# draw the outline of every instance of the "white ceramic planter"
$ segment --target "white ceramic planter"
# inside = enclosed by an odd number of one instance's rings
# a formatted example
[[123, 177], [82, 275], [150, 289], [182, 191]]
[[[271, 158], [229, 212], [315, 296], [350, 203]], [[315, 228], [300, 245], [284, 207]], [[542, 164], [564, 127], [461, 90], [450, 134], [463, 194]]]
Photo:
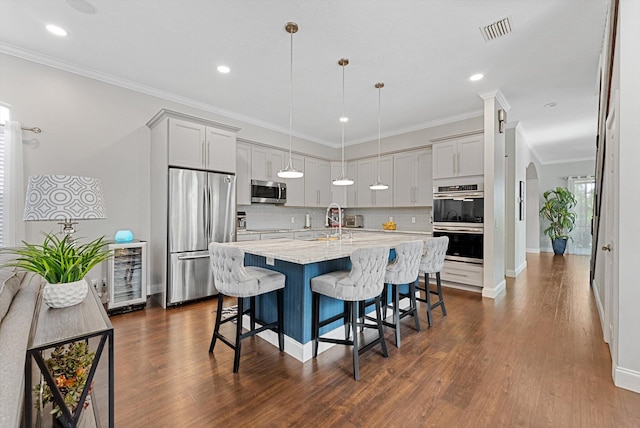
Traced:
[[60, 284], [51, 284], [47, 283], [44, 287], [43, 292], [43, 300], [50, 308], [62, 308], [72, 306], [81, 303], [86, 297], [88, 290], [87, 282], [83, 279], [75, 282]]

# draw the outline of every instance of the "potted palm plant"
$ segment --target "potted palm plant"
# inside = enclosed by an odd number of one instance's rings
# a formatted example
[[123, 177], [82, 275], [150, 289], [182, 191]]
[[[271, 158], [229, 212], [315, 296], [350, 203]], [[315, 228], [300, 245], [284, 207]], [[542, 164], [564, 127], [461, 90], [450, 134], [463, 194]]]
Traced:
[[555, 255], [563, 255], [565, 251], [567, 241], [570, 237], [569, 234], [575, 226], [576, 214], [573, 209], [576, 205], [576, 199], [573, 193], [567, 189], [562, 187], [548, 190], [543, 194], [545, 201], [540, 210], [540, 215], [548, 221], [550, 225], [543, 231], [551, 240]]
[[53, 233], [43, 233], [45, 237], [42, 245], [30, 244], [23, 241], [24, 246], [5, 250], [17, 256], [8, 266], [14, 266], [41, 275], [47, 282], [43, 290], [43, 300], [49, 307], [58, 308], [72, 306], [83, 301], [86, 296], [88, 289], [85, 277], [92, 268], [110, 257], [110, 252], [107, 248], [108, 244], [102, 236], [88, 243], [78, 244], [68, 234], [61, 238]]

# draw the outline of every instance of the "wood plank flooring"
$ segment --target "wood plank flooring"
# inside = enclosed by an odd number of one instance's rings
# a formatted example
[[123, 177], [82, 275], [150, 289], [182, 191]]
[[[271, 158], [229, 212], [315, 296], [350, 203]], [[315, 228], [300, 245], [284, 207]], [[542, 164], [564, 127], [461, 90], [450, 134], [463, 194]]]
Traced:
[[528, 267], [516, 280], [508, 279], [506, 292], [493, 301], [474, 294], [445, 288], [448, 316], [443, 318], [439, 309], [434, 312], [434, 326], [427, 329], [426, 314], [420, 306], [421, 333], [414, 331], [412, 319], [403, 320], [401, 349], [395, 348], [392, 329], [385, 329], [390, 358], [382, 358], [378, 348], [361, 355], [361, 381], [353, 380], [350, 347], [337, 346], [303, 364], [259, 338], [244, 340], [239, 374], [232, 374], [233, 352], [219, 343], [213, 356], [207, 353], [215, 315], [215, 299], [166, 310], [154, 306], [134, 313], [114, 316], [116, 368], [115, 405], [116, 427], [310, 426], [469, 427], [640, 427], [640, 394], [614, 387], [611, 375], [611, 362], [607, 345], [603, 341], [595, 301], [588, 283], [588, 258], [579, 256], [555, 257], [551, 254], [527, 255]]

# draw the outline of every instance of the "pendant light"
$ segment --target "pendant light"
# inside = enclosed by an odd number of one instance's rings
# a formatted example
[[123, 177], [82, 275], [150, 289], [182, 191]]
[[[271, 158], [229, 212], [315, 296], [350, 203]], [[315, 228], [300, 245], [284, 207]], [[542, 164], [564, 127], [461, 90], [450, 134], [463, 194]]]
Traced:
[[374, 85], [375, 88], [378, 89], [378, 148], [377, 171], [377, 180], [372, 184], [368, 187], [372, 190], [385, 190], [390, 187], [381, 181], [380, 174], [380, 150], [381, 152], [380, 143], [380, 135], [381, 113], [381, 90], [384, 86], [384, 83], [380, 82]]
[[352, 185], [355, 180], [347, 178], [345, 173], [344, 150], [344, 129], [345, 123], [349, 120], [345, 114], [344, 90], [345, 86], [344, 69], [349, 64], [349, 60], [346, 58], [342, 58], [337, 62], [342, 68], [342, 116], [340, 117], [341, 127], [341, 142], [342, 140], [341, 148], [342, 152], [341, 161], [341, 173], [339, 177], [332, 181], [333, 185], [341, 186]]
[[292, 115], [293, 107], [293, 88], [292, 84], [293, 80], [293, 34], [298, 31], [298, 25], [293, 22], [288, 22], [285, 27], [285, 29], [290, 35], [290, 83], [289, 90], [290, 88], [289, 107], [289, 159], [287, 167], [281, 170], [277, 174], [279, 178], [300, 178], [304, 175], [302, 171], [298, 171], [293, 167], [292, 160], [292, 131], [293, 113]]

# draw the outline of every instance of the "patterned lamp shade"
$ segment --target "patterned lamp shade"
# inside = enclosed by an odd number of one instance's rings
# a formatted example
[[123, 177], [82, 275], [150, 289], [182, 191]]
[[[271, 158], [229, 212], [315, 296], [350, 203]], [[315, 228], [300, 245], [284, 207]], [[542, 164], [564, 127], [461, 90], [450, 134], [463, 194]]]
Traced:
[[37, 175], [29, 177], [25, 204], [24, 221], [49, 220], [60, 220], [68, 222], [72, 220], [101, 219], [107, 218], [105, 202], [100, 179], [89, 177], [58, 175]]

